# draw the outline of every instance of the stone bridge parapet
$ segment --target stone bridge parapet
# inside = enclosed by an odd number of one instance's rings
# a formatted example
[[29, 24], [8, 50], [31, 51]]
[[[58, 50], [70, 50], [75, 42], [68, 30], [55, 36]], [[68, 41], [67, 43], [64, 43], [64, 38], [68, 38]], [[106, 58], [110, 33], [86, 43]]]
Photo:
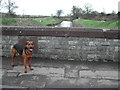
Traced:
[[52, 59], [61, 60], [74, 60], [93, 61], [118, 61], [119, 59], [118, 55], [119, 51], [120, 41], [120, 34], [119, 30], [115, 29], [102, 29], [84, 28], [77, 28], [79, 27], [67, 28], [49, 27], [32, 27], [26, 26], [28, 27], [9, 26], [4, 26], [3, 25], [1, 35], [2, 33], [2, 39], [0, 45], [0, 47], [2, 51], [2, 56], [10, 56], [11, 54], [11, 49], [13, 45], [17, 43], [22, 43], [23, 45], [26, 41], [27, 40], [33, 40], [35, 43], [35, 48], [33, 56], [36, 57], [48, 58]]

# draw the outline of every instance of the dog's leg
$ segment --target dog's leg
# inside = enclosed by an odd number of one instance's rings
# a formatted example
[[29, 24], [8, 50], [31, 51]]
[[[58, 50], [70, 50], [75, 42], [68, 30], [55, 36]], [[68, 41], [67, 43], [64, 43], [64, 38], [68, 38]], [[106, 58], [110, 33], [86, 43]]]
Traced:
[[27, 59], [25, 57], [24, 62], [24, 73], [27, 73], [27, 68], [26, 63]]
[[24, 65], [24, 73], [27, 73], [27, 66], [26, 65], [27, 57], [24, 50], [23, 49], [23, 53]]
[[14, 58], [16, 54], [16, 51], [13, 47], [12, 52], [12, 60], [11, 64], [14, 68], [15, 65], [14, 62]]
[[12, 60], [11, 64], [14, 68], [15, 65], [14, 62], [14, 58], [15, 56], [16, 55], [12, 54]]
[[18, 55], [18, 60], [19, 64], [23, 64], [22, 63], [20, 59], [20, 55]]
[[32, 65], [31, 67], [32, 58], [30, 58], [29, 62], [28, 60], [28, 65], [31, 71], [32, 69], [33, 71]]

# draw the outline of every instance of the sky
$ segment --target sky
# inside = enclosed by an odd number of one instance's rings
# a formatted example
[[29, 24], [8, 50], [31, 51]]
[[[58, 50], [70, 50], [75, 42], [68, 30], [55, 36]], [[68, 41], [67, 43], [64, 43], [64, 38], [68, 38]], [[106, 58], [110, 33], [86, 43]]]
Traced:
[[[83, 9], [84, 9], [84, 7], [86, 3], [90, 4], [92, 9], [95, 11], [102, 12], [104, 11], [106, 13], [110, 13], [114, 10], [117, 14], [118, 10], [118, 4], [119, 0], [13, 0], [15, 3], [19, 8], [18, 8], [15, 10], [16, 14], [23, 15], [23, 14], [26, 15], [56, 15], [57, 10], [63, 10], [63, 15], [65, 15], [70, 14], [73, 6], [77, 6]], [[7, 12], [6, 9], [2, 8], [1, 12]], [[5, 1], [7, 0], [2, 0]]]

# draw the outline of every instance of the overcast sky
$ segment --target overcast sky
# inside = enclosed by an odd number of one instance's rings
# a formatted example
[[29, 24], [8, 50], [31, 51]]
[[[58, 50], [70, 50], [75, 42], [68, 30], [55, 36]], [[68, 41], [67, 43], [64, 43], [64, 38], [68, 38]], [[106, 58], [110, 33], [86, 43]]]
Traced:
[[[101, 12], [105, 11], [106, 13], [110, 13], [114, 10], [117, 14], [118, 10], [118, 3], [120, 0], [12, 0], [16, 2], [16, 4], [19, 8], [15, 10], [16, 14], [21, 14], [21, 16], [24, 12], [25, 15], [51, 15], [51, 14], [55, 15], [57, 10], [61, 10], [59, 9], [63, 10], [64, 14], [63, 15], [71, 14], [70, 13], [73, 6], [77, 6], [83, 9], [84, 9], [84, 5], [87, 3], [91, 4], [93, 10], [95, 10], [99, 12]], [[0, 10], [3, 12], [6, 12], [6, 10], [4, 9]]]

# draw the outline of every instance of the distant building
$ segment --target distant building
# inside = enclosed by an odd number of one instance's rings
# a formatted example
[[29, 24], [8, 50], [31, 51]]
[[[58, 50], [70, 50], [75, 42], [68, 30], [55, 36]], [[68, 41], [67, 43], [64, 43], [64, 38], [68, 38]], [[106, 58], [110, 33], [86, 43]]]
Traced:
[[17, 15], [13, 14], [11, 14], [0, 12], [0, 16], [3, 17], [17, 17]]

